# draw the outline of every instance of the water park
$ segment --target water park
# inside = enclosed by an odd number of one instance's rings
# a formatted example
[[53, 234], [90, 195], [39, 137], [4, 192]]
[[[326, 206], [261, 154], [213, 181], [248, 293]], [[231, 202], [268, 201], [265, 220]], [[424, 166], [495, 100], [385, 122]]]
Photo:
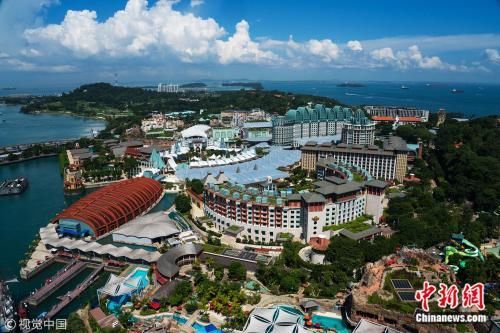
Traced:
[[484, 262], [484, 258], [480, 250], [473, 244], [464, 238], [463, 234], [453, 234], [450, 241], [450, 245], [444, 246], [444, 264], [448, 265], [451, 256], [458, 256], [462, 257], [459, 261], [459, 265], [449, 265], [449, 266], [456, 274], [460, 268], [466, 268], [467, 262], [470, 258], [479, 259]]
[[[417, 329], [413, 314], [419, 306], [415, 299], [415, 293], [422, 287], [424, 280], [433, 285], [443, 283], [447, 285], [456, 284], [460, 286], [463, 282], [458, 279], [460, 271], [467, 267], [471, 260], [485, 261], [483, 255], [479, 249], [460, 234], [452, 234], [449, 241], [427, 249], [423, 249], [412, 247], [405, 247], [398, 249], [395, 253], [385, 257], [376, 262], [365, 264], [361, 280], [353, 286], [351, 304], [348, 310], [347, 321], [358, 322], [364, 318], [370, 318], [380, 323], [400, 326], [407, 325], [413, 329]], [[429, 304], [431, 311], [439, 309], [437, 305], [437, 295], [434, 295]]]
[[[116, 314], [120, 312], [122, 306], [127, 306], [131, 307], [132, 305], [131, 301], [133, 296], [140, 296], [141, 294], [149, 284], [149, 280], [148, 276], [149, 268], [141, 267], [137, 267], [130, 274], [125, 277], [120, 277], [112, 273], [105, 285], [97, 291], [99, 303], [100, 305], [102, 301], [105, 301], [106, 307], [109, 311]], [[105, 296], [107, 296], [107, 300], [105, 300]]]

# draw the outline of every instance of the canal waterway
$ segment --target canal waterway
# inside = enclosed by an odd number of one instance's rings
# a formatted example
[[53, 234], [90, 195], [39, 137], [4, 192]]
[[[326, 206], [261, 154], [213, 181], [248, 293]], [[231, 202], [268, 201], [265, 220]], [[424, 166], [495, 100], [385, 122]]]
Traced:
[[[20, 282], [10, 284], [10, 289], [17, 300], [26, 296], [35, 288], [39, 288], [47, 278], [54, 274], [62, 266], [55, 264], [26, 282], [19, 279], [19, 262], [24, 258], [29, 245], [41, 227], [45, 226], [58, 212], [80, 198], [80, 196], [64, 196], [62, 189], [62, 182], [57, 157], [49, 157], [15, 164], [0, 166], [0, 179], [8, 179], [23, 176], [27, 177], [30, 183], [28, 188], [23, 194], [16, 196], [0, 196], [0, 278], [6, 280], [14, 278], [18, 278]], [[70, 304], [59, 316], [63, 316], [76, 309], [86, 301], [95, 301], [96, 289], [104, 284], [107, 276], [103, 276], [76, 301]], [[56, 297], [65, 293], [73, 288], [89, 274], [85, 272], [63, 287], [43, 303], [36, 311], [46, 311], [57, 301]], [[156, 209], [168, 209], [173, 203], [175, 195], [167, 193]]]
[[105, 128], [105, 121], [85, 118], [62, 115], [44, 114], [32, 115], [19, 112], [20, 106], [0, 104], [0, 147], [10, 145], [33, 143], [53, 140], [74, 139], [91, 135], [93, 131], [99, 131]]

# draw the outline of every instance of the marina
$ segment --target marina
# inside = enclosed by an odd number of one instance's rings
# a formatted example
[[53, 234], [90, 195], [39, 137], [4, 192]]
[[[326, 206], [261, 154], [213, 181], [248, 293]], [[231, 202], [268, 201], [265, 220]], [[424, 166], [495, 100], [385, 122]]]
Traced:
[[10, 294], [9, 289], [7, 285], [4, 281], [0, 280], [0, 333], [6, 332], [10, 332], [12, 327], [12, 322], [15, 317], [15, 311], [14, 302]]
[[26, 299], [22, 302], [26, 302], [33, 306], [37, 306], [58, 289], [68, 282], [79, 273], [86, 267], [85, 263], [80, 261], [72, 261], [66, 266], [49, 279], [43, 287], [37, 290]]
[[[58, 261], [49, 264], [27, 280], [16, 281], [13, 277], [19, 276], [19, 261], [25, 257], [25, 252], [33, 238], [39, 231], [41, 227], [47, 226], [48, 221], [64, 208], [79, 199], [81, 195], [67, 197], [63, 195], [62, 179], [59, 173], [58, 161], [55, 156], [42, 159], [26, 161], [21, 163], [0, 166], [0, 179], [13, 179], [19, 175], [23, 175], [30, 180], [30, 190], [25, 192], [22, 196], [0, 196], [0, 208], [4, 215], [0, 224], [0, 258], [2, 265], [0, 272], [0, 279], [12, 281], [9, 285], [9, 290], [15, 300], [21, 300], [27, 297], [33, 290], [41, 288], [45, 283], [49, 279], [65, 266]], [[75, 289], [83, 280], [87, 274], [85, 268], [42, 301], [37, 307], [30, 307], [31, 317], [42, 312], [47, 312], [56, 304], [60, 302], [58, 298]], [[97, 300], [96, 290], [106, 282], [109, 272], [102, 272], [98, 277], [97, 281], [93, 283], [79, 295], [79, 301], [72, 302], [61, 309], [57, 316], [65, 316], [69, 313], [79, 308], [81, 302]], [[176, 194], [166, 194], [152, 212], [170, 209]], [[4, 221], [23, 221], [23, 223], [4, 223]], [[18, 235], [15, 242], [11, 241], [12, 234]], [[42, 261], [48, 253], [38, 258]]]
[[63, 309], [89, 287], [92, 283], [96, 282], [99, 274], [104, 269], [104, 265], [99, 265], [85, 280], [74, 289], [65, 295], [57, 298], [61, 300], [58, 304], [54, 305], [48, 312], [45, 318], [47, 320], [49, 320], [59, 313]]

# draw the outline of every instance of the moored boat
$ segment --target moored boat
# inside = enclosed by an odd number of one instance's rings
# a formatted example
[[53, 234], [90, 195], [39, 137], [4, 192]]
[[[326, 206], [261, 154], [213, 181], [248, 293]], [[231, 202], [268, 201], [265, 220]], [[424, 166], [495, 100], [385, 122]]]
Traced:
[[7, 195], [14, 195], [23, 193], [25, 191], [29, 184], [27, 178], [23, 177], [20, 177], [20, 178], [1, 181], [0, 184], [0, 196]]
[[4, 281], [0, 280], [0, 333], [11, 332], [14, 326], [12, 326], [15, 321], [16, 312], [15, 311], [14, 302], [10, 294], [8, 287]]

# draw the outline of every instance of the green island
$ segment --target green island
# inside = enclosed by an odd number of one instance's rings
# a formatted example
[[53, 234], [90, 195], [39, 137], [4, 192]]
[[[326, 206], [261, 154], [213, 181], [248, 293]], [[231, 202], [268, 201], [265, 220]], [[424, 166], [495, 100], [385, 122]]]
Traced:
[[[205, 110], [203, 115], [218, 114], [222, 111], [236, 108], [249, 110], [265, 106], [266, 112], [273, 114], [284, 115], [288, 109], [305, 105], [311, 101], [328, 105], [343, 105], [334, 99], [303, 94], [295, 94], [278, 91], [254, 90], [202, 92], [191, 91], [178, 94], [161, 93], [151, 90], [135, 87], [124, 87], [116, 86], [106, 83], [85, 84], [69, 93], [64, 93], [59, 96], [24, 96], [0, 97], [0, 100], [8, 104], [22, 104], [21, 112], [30, 113], [55, 113], [102, 119], [107, 120], [107, 128], [100, 133], [100, 138], [110, 138], [114, 136], [123, 134], [127, 128], [140, 124], [141, 120], [154, 111], [165, 113], [174, 112], [181, 110]], [[185, 118], [186, 123], [194, 123], [195, 119], [192, 115]], [[171, 133], [158, 133], [159, 136], [167, 136]]]

